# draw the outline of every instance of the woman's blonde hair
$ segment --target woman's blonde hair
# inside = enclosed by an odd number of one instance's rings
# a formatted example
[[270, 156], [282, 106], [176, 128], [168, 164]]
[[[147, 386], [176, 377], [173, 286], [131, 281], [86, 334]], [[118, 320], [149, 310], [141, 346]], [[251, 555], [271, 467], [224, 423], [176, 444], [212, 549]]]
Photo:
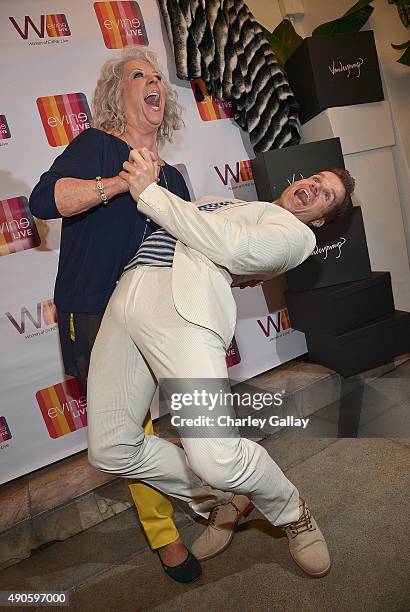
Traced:
[[163, 121], [158, 131], [158, 141], [162, 142], [166, 140], [170, 142], [174, 131], [179, 129], [184, 125], [181, 116], [182, 108], [178, 101], [176, 93], [163, 73], [156, 54], [153, 50], [145, 46], [125, 47], [120, 56], [106, 61], [102, 67], [100, 75], [94, 94], [92, 104], [93, 117], [92, 126], [109, 133], [116, 132], [123, 134], [127, 128], [121, 87], [124, 65], [131, 60], [142, 60], [148, 62], [160, 76], [166, 92], [166, 100]]

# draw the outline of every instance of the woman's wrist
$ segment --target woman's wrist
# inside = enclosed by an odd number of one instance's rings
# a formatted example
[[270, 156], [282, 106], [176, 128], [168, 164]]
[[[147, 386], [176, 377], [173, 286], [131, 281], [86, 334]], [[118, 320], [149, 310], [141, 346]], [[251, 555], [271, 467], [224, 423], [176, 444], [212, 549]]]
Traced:
[[103, 183], [108, 200], [119, 194], [129, 191], [129, 188], [127, 182], [123, 180], [119, 175], [107, 179], [101, 178]]

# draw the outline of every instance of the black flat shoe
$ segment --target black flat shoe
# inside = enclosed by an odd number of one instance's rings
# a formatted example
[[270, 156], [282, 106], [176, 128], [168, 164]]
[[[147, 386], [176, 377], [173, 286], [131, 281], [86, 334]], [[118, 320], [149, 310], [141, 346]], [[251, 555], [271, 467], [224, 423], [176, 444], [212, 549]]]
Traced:
[[164, 570], [170, 578], [181, 583], [188, 583], [197, 580], [201, 576], [202, 570], [200, 563], [192, 553], [188, 550], [188, 556], [182, 563], [176, 566], [168, 566], [164, 564], [159, 553], [158, 554], [160, 560]]

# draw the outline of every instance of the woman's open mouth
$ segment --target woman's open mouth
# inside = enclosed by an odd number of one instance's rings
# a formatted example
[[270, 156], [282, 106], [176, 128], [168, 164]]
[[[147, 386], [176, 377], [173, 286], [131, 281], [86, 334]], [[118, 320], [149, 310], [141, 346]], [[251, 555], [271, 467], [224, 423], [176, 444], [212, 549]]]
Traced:
[[158, 111], [160, 107], [160, 96], [159, 92], [155, 91], [149, 91], [144, 97], [144, 102], [153, 110]]

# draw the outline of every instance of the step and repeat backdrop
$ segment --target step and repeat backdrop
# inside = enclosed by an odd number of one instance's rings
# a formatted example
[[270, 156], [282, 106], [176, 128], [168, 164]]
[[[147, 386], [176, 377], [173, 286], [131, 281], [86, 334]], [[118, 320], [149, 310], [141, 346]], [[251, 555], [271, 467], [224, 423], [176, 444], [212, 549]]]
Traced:
[[[74, 137], [90, 127], [92, 95], [102, 63], [128, 45], [148, 44], [157, 50], [163, 67], [178, 92], [184, 111], [185, 128], [176, 133], [173, 144], [163, 148], [161, 155], [183, 173], [193, 198], [212, 193], [252, 200], [256, 198], [250, 161], [253, 155], [248, 138], [232, 121], [232, 106], [229, 102], [221, 103], [208, 96], [201, 81], [190, 83], [179, 81], [175, 75], [173, 59], [155, 0], [96, 2], [86, 0], [3, 0], [0, 5], [0, 64], [2, 84], [0, 102], [0, 360], [0, 482], [5, 482], [86, 448], [86, 398], [82, 396], [76, 381], [65, 376], [62, 368], [55, 311], [52, 299], [59, 254], [60, 220], [44, 221], [33, 219], [28, 208], [28, 198], [39, 177]], [[234, 341], [227, 355], [232, 381], [240, 381], [267, 370], [307, 351], [304, 335], [291, 329], [283, 299], [283, 279], [277, 279], [262, 288], [235, 290], [239, 319]]]

